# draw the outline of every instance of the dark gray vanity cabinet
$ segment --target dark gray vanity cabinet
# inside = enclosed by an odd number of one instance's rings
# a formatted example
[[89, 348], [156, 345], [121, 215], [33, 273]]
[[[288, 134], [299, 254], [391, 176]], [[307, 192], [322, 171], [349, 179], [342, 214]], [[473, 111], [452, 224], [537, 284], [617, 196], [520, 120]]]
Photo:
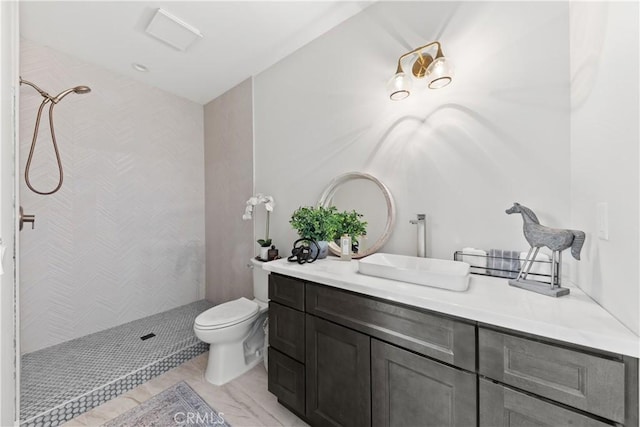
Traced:
[[272, 347], [301, 363], [305, 362], [305, 349], [304, 340], [305, 334], [304, 321], [305, 321], [303, 312], [290, 308], [274, 302], [270, 305], [269, 314], [270, 342]]
[[305, 328], [304, 301], [304, 283], [283, 276], [269, 275], [269, 336], [268, 363], [268, 390], [277, 396], [280, 403], [299, 415], [304, 416], [305, 410]]
[[306, 415], [313, 426], [330, 426], [363, 427], [371, 425], [370, 370], [370, 337], [366, 335], [307, 314], [306, 319]]
[[621, 425], [638, 426], [638, 360], [563, 343], [558, 343], [536, 337], [510, 333], [481, 325], [478, 329], [478, 373], [484, 377], [480, 384], [480, 426], [568, 425], [603, 426], [612, 421]]
[[320, 317], [417, 353], [470, 371], [475, 371], [476, 347], [476, 325], [472, 322], [468, 322], [383, 300], [311, 283], [307, 283], [305, 290], [305, 309], [307, 313]]
[[476, 392], [477, 378], [476, 374], [451, 367], [372, 338], [371, 350], [372, 426], [476, 426]]
[[475, 372], [476, 337], [474, 324], [374, 298], [275, 274], [271, 274], [269, 285], [270, 298], [269, 363], [269, 390], [277, 396], [279, 401], [314, 426], [343, 426], [348, 427], [371, 426], [477, 426], [477, 376]]
[[277, 274], [271, 274], [269, 281], [269, 389], [280, 402], [313, 426], [408, 426], [513, 427], [538, 426], [613, 426], [638, 427], [638, 359], [584, 347], [471, 321]]
[[563, 426], [606, 427], [612, 425], [536, 397], [485, 379], [480, 379], [480, 426], [492, 427], [499, 426], [517, 427], [546, 426], [552, 427]]

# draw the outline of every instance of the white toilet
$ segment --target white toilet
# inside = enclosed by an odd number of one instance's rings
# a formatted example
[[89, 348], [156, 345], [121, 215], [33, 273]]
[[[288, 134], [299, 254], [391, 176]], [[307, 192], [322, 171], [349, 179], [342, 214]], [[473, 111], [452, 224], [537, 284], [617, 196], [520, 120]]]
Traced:
[[250, 300], [244, 297], [215, 306], [197, 316], [194, 323], [194, 332], [199, 339], [210, 344], [209, 355], [205, 376], [207, 381], [215, 385], [221, 385], [241, 375], [262, 361], [264, 349], [264, 333], [262, 325], [267, 315], [268, 303], [268, 272], [262, 269], [262, 263], [252, 258], [253, 270], [253, 277], [254, 299]]

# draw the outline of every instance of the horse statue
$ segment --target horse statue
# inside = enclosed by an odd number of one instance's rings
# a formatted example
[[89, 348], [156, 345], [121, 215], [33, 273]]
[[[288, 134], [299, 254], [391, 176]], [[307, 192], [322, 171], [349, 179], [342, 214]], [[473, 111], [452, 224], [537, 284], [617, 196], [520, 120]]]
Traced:
[[[562, 263], [561, 252], [571, 247], [571, 254], [576, 260], [580, 260], [580, 253], [585, 240], [585, 233], [579, 230], [557, 229], [541, 225], [535, 213], [529, 208], [518, 203], [514, 203], [512, 207], [506, 210], [506, 214], [520, 213], [523, 219], [523, 229], [524, 235], [531, 247], [516, 279], [508, 281], [510, 285], [519, 287], [552, 296], [561, 296], [569, 293], [569, 289], [560, 287], [560, 267]], [[540, 285], [544, 284], [526, 279], [541, 247], [547, 247], [552, 251], [551, 268], [551, 280], [550, 287]]]

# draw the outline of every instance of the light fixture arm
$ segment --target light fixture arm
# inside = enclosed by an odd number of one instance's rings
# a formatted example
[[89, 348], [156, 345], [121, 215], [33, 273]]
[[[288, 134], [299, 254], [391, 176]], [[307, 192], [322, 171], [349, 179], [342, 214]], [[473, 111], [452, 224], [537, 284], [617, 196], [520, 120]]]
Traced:
[[[417, 59], [413, 63], [411, 72], [416, 78], [420, 78], [424, 77], [430, 64], [437, 58], [443, 57], [441, 46], [438, 40], [419, 47], [400, 56], [398, 60], [398, 66], [395, 74], [404, 73], [402, 65], [402, 61], [406, 58], [413, 55], [417, 55]], [[437, 51], [435, 57], [428, 53], [425, 53], [424, 50], [432, 46], [437, 46]]]
[[436, 45], [437, 49], [436, 58], [444, 56], [443, 55], [441, 45], [438, 41], [434, 41], [423, 46], [417, 48], [400, 56], [398, 60], [398, 70], [402, 71], [401, 65], [401, 61], [405, 58], [411, 55], [418, 53], [423, 50], [431, 46]]

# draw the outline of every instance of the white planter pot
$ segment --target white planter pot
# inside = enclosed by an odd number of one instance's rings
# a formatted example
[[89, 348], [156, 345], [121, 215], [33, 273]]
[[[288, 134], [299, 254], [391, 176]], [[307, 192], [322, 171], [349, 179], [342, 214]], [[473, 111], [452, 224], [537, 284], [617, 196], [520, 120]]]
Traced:
[[[323, 259], [327, 257], [328, 253], [328, 242], [326, 241], [318, 241], [317, 243], [320, 250], [317, 259]], [[318, 252], [317, 248], [316, 247], [313, 243], [310, 243], [311, 255], [312, 258], [315, 257], [316, 252]]]

